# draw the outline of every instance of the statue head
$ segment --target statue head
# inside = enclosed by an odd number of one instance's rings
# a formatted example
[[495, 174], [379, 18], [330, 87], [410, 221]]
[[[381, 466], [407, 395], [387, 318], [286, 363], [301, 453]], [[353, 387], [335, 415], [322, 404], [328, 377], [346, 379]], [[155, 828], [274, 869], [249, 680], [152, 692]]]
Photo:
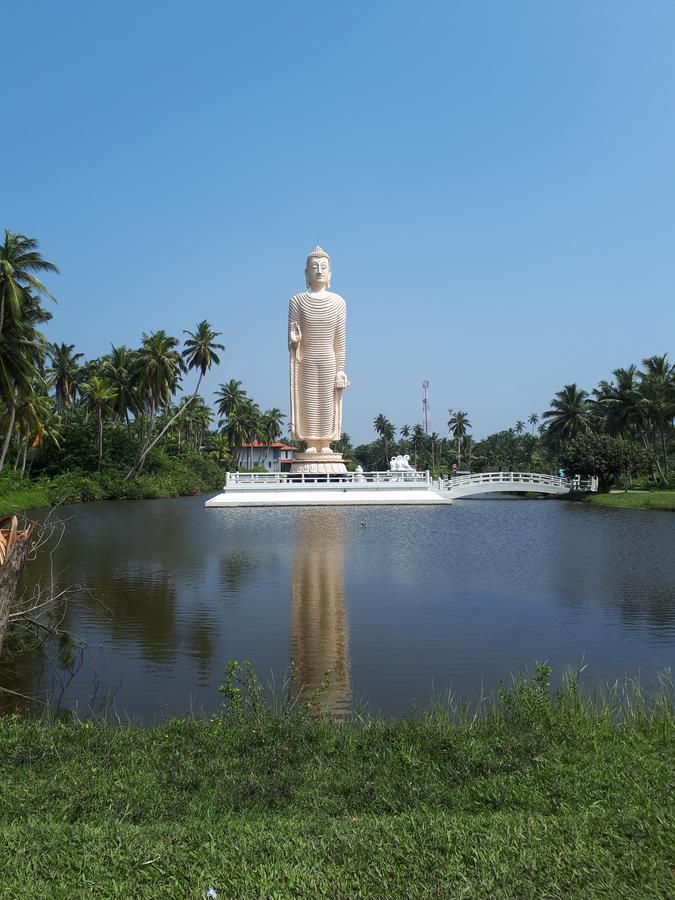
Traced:
[[306, 285], [314, 290], [322, 290], [326, 288], [330, 288], [331, 274], [331, 265], [329, 255], [318, 244], [313, 251], [307, 257], [305, 273], [306, 281]]

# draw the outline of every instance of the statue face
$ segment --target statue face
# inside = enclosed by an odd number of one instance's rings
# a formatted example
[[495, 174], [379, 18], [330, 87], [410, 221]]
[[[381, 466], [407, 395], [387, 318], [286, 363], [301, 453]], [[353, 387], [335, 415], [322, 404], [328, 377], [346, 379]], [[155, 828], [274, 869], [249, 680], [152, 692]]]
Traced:
[[330, 263], [326, 257], [310, 258], [306, 271], [307, 280], [310, 287], [315, 290], [326, 288], [330, 281], [331, 273]]

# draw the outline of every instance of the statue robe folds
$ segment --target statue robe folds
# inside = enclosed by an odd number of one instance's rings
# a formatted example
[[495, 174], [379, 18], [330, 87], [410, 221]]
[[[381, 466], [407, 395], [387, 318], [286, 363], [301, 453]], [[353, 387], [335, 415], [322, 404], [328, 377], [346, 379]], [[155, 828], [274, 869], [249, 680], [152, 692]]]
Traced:
[[[346, 316], [346, 304], [341, 296], [330, 292], [324, 299], [312, 298], [306, 291], [293, 296], [289, 303], [289, 330], [291, 409], [291, 434], [294, 441], [339, 441], [342, 422], [342, 390], [336, 388], [336, 374], [345, 370]], [[291, 332], [294, 324], [299, 327], [301, 336], [298, 347], [294, 347], [291, 341]]]

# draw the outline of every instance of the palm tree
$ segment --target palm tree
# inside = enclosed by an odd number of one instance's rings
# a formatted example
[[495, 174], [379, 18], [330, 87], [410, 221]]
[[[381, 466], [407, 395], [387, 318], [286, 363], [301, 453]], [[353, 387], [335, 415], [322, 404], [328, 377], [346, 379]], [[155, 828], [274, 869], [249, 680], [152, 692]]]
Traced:
[[253, 443], [263, 435], [263, 428], [259, 406], [252, 399], [247, 398], [233, 409], [227, 419], [226, 432], [230, 445], [235, 451], [237, 465], [241, 465], [243, 445], [247, 443]]
[[48, 350], [51, 363], [47, 371], [49, 377], [48, 385], [54, 388], [55, 392], [56, 408], [58, 412], [63, 413], [70, 409], [76, 397], [80, 370], [79, 360], [83, 358], [83, 353], [74, 353], [74, 344], [60, 343], [62, 344], [50, 343]]
[[410, 425], [404, 424], [399, 430], [400, 436], [404, 439], [409, 438], [411, 431]]
[[38, 244], [36, 240], [19, 233], [13, 233], [6, 229], [4, 244], [0, 245], [0, 335], [8, 318], [17, 321], [21, 315], [21, 310], [27, 296], [31, 292], [54, 299], [43, 283], [33, 273], [50, 271], [58, 273], [57, 267], [52, 263], [44, 259], [37, 250]]
[[197, 394], [203, 377], [213, 364], [220, 365], [220, 359], [215, 350], [225, 350], [224, 346], [214, 340], [222, 333], [213, 331], [212, 327], [206, 320], [202, 320], [197, 326], [195, 332], [183, 331], [190, 336], [184, 343], [185, 348], [182, 354], [187, 361], [188, 369], [198, 369], [200, 374], [193, 396]]
[[576, 384], [569, 384], [556, 394], [551, 403], [551, 408], [543, 414], [543, 418], [547, 420], [547, 432], [558, 443], [592, 431], [594, 423], [594, 419], [590, 406], [588, 393], [584, 390], [578, 388]]
[[45, 393], [33, 393], [23, 398], [17, 411], [17, 420], [19, 433], [21, 437], [19, 449], [14, 468], [18, 469], [19, 456], [22, 456], [21, 475], [25, 473], [28, 450], [34, 448], [47, 441], [59, 447], [62, 438], [59, 429], [61, 417], [55, 412], [53, 400]]
[[411, 441], [414, 457], [414, 464], [417, 469], [418, 454], [423, 448], [426, 435], [421, 425], [418, 424], [413, 427]]
[[262, 427], [264, 434], [264, 440], [267, 445], [264, 459], [267, 460], [269, 449], [269, 444], [277, 440], [281, 434], [285, 415], [276, 407], [263, 413], [261, 420]]
[[143, 408], [147, 412], [148, 422], [145, 438], [140, 446], [138, 456], [136, 461], [125, 477], [125, 481], [141, 470], [148, 453], [171, 424], [167, 425], [156, 440], [152, 439], [156, 417], [160, 410], [168, 406], [181, 381], [182, 374], [187, 370], [182, 357], [177, 348], [178, 340], [166, 334], [163, 329], [148, 335], [144, 334], [141, 348], [136, 352], [133, 373], [133, 377], [138, 386], [139, 402], [139, 409]]
[[[220, 360], [215, 350], [224, 350], [224, 346], [214, 340], [220, 333], [213, 331], [208, 321], [204, 320], [198, 324], [195, 332], [184, 331], [191, 336], [184, 344], [184, 349], [181, 354], [183, 358], [187, 360], [187, 370], [198, 369], [200, 374], [195, 388], [192, 394], [185, 403], [180, 405], [177, 412], [164, 426], [153, 440], [149, 442], [140, 455], [137, 465], [137, 470], [141, 469], [147, 455], [168, 431], [178, 417], [182, 415], [188, 407], [195, 399], [203, 377], [213, 363], [219, 364]], [[185, 365], [181, 360], [181, 372], [187, 371]]]
[[113, 403], [117, 396], [117, 391], [112, 387], [100, 376], [92, 376], [90, 380], [82, 384], [82, 392], [85, 405], [96, 413], [97, 421], [98, 445], [98, 464], [100, 468], [102, 462], [103, 448], [103, 416], [113, 410]]
[[522, 420], [518, 420], [516, 423], [515, 428], [515, 434], [520, 435], [524, 432], [525, 428], [525, 424]]
[[111, 344], [111, 353], [104, 357], [101, 366], [101, 373], [108, 383], [117, 390], [114, 410], [117, 417], [126, 421], [127, 431], [128, 436], [131, 437], [131, 427], [129, 417], [129, 412], [136, 412], [138, 408], [135, 383], [136, 353], [125, 346], [116, 347]]
[[339, 439], [336, 443], [336, 450], [343, 455], [350, 455], [353, 453], [353, 449], [350, 436], [347, 432], [342, 432]]
[[232, 379], [226, 384], [221, 384], [216, 394], [217, 408], [219, 415], [229, 417], [234, 410], [243, 402], [247, 399], [247, 392], [241, 388], [242, 381]]
[[389, 443], [394, 440], [395, 432], [395, 427], [385, 415], [380, 413], [374, 420], [374, 427], [376, 432], [380, 435], [383, 444], [385, 464], [385, 468], [389, 468]]
[[210, 458], [214, 459], [218, 462], [227, 463], [230, 457], [230, 447], [226, 436], [217, 434], [211, 436], [209, 442], [210, 449], [208, 454]]
[[638, 404], [646, 422], [660, 475], [663, 482], [668, 484], [669, 474], [668, 449], [668, 439], [673, 429], [673, 419], [675, 415], [675, 366], [669, 363], [666, 353], [660, 356], [656, 355], [642, 360], [644, 371], [640, 372], [641, 378]]
[[457, 450], [458, 468], [461, 464], [461, 447], [463, 439], [467, 436], [468, 429], [473, 427], [468, 419], [468, 414], [463, 411], [453, 411], [451, 408], [448, 412], [449, 415], [448, 426], [449, 433], [456, 439], [457, 445]]
[[539, 420], [539, 415], [536, 413], [531, 413], [527, 421], [531, 425], [532, 431], [532, 435], [534, 435], [534, 427], [538, 424]]
[[31, 398], [36, 391], [44, 388], [43, 376], [46, 342], [35, 325], [52, 317], [42, 309], [37, 300], [26, 290], [22, 296], [23, 301], [19, 317], [15, 319], [9, 317], [0, 336], [0, 395], [4, 401], [7, 411], [7, 418], [3, 443], [0, 452], [0, 471], [3, 467], [11, 440], [14, 434], [17, 409], [27, 398]]

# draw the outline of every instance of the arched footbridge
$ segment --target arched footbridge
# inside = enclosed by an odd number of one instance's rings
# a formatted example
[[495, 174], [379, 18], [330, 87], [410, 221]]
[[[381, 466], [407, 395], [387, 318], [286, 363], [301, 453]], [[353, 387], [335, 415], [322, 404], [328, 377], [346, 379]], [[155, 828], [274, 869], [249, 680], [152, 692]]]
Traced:
[[578, 477], [568, 478], [541, 473], [521, 472], [491, 472], [462, 475], [440, 480], [439, 491], [450, 499], [455, 499], [487, 493], [502, 492], [540, 493], [545, 494], [563, 495], [575, 492], [598, 491], [598, 482], [596, 478], [582, 479]]

